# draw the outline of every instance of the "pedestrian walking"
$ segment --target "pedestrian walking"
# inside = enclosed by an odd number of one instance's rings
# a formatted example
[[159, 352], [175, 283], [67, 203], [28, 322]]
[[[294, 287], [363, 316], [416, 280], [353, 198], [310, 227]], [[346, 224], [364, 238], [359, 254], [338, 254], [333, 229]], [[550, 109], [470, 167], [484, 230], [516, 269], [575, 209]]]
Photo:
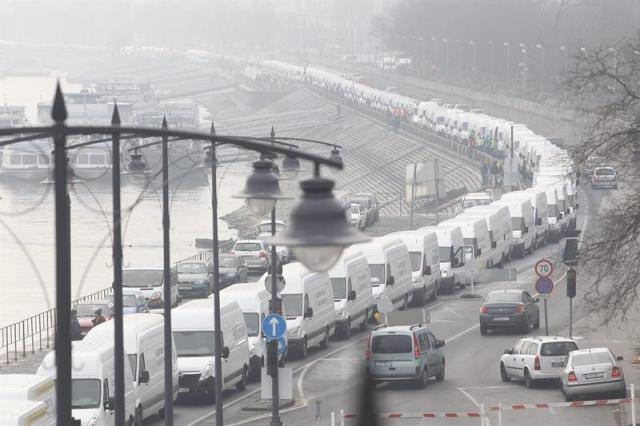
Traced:
[[95, 317], [92, 321], [93, 325], [95, 326], [104, 322], [106, 322], [106, 318], [102, 315], [102, 310], [101, 308], [97, 308], [95, 312]]
[[74, 308], [74, 310], [71, 310], [70, 331], [70, 337], [72, 341], [82, 340], [81, 328], [77, 317], [77, 312]]

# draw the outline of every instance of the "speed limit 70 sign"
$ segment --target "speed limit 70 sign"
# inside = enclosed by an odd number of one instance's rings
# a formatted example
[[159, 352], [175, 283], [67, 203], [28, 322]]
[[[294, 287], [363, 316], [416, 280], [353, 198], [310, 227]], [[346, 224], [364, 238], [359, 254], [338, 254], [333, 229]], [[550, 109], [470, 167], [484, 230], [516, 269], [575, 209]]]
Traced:
[[553, 265], [550, 261], [545, 259], [540, 259], [535, 265], [535, 272], [537, 276], [546, 278], [551, 276], [553, 272]]

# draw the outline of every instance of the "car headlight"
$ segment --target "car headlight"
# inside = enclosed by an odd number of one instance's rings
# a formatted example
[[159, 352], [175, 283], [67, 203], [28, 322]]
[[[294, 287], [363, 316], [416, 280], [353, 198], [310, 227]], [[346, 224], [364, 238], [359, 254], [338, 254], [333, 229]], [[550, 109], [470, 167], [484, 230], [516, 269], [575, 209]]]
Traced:
[[151, 294], [150, 299], [161, 299], [162, 297], [162, 293], [159, 291], [155, 291]]
[[200, 377], [200, 381], [205, 380], [212, 376], [213, 372], [213, 367], [212, 363], [208, 363], [202, 371]]
[[441, 271], [440, 274], [441, 277], [443, 278], [448, 276], [448, 272], [446, 271]]
[[94, 414], [89, 420], [86, 425], [89, 426], [97, 426], [98, 424], [98, 415], [96, 414]]

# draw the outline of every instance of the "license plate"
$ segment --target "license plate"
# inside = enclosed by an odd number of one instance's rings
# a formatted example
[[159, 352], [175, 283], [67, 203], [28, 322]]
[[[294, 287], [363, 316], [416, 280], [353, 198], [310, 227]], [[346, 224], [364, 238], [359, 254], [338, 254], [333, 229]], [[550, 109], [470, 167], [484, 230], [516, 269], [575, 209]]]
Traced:
[[192, 286], [188, 285], [183, 285], [178, 287], [180, 288], [178, 289], [185, 290], [191, 290], [192, 288]]
[[508, 321], [511, 319], [508, 317], [494, 317], [493, 320], [496, 321]]
[[188, 393], [190, 392], [190, 388], [186, 387], [180, 387], [179, 389], [179, 393]]
[[375, 364], [376, 367], [390, 367], [392, 366], [392, 362], [390, 361], [376, 361]]
[[585, 379], [591, 379], [604, 378], [604, 372], [597, 372], [595, 373], [588, 373], [584, 374]]
[[552, 362], [552, 367], [564, 367], [564, 362], [560, 361], [562, 362]]

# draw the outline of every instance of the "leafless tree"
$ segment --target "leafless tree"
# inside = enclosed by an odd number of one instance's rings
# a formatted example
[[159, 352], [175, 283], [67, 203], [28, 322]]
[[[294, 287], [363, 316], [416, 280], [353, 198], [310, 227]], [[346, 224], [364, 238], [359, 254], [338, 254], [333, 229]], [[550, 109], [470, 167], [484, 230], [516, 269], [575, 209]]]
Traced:
[[640, 302], [640, 188], [638, 184], [640, 177], [640, 38], [625, 40], [616, 48], [584, 49], [577, 60], [577, 68], [569, 83], [580, 109], [582, 120], [585, 124], [584, 141], [573, 150], [577, 167], [582, 168], [590, 156], [602, 156], [616, 168], [621, 188], [606, 199], [598, 214], [600, 223], [599, 232], [586, 240], [581, 252], [581, 260], [588, 274], [583, 278], [592, 280], [586, 298], [591, 309], [602, 314], [607, 322], [627, 315]]

